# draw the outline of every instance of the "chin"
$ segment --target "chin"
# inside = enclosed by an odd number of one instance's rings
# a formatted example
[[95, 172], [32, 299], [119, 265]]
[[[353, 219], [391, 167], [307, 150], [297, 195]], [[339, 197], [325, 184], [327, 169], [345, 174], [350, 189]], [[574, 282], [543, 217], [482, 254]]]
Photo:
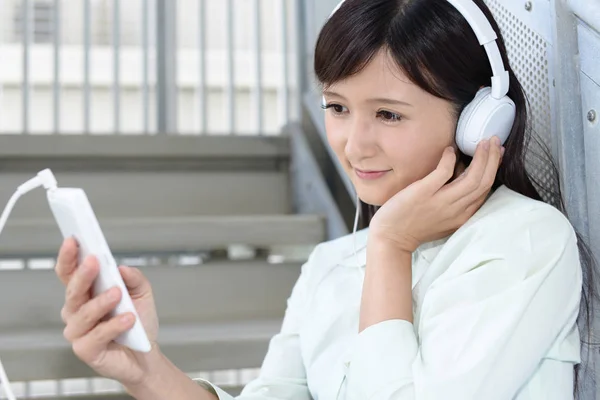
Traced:
[[391, 197], [386, 196], [382, 193], [374, 193], [373, 190], [358, 190], [358, 194], [361, 201], [367, 204], [375, 206], [381, 206]]
[[367, 204], [380, 207], [386, 203], [390, 199], [395, 196], [398, 192], [405, 188], [404, 185], [399, 188], [396, 186], [385, 188], [388, 190], [382, 190], [381, 186], [377, 188], [373, 187], [358, 185], [360, 186], [355, 185], [358, 195], [361, 201]]

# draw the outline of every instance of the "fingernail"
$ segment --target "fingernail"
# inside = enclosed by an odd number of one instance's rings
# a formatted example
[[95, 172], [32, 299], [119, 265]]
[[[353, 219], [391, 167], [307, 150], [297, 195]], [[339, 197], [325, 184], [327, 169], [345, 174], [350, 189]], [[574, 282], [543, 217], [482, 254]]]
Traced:
[[120, 321], [124, 324], [128, 324], [133, 321], [133, 316], [130, 314], [126, 314], [122, 316], [121, 315]]
[[90, 255], [89, 257], [84, 260], [83, 266], [86, 272], [91, 274], [94, 273], [94, 269], [93, 258], [92, 259]]
[[492, 139], [494, 145], [498, 147], [500, 147], [501, 143], [500, 144], [500, 139], [496, 136], [495, 135]]
[[484, 140], [483, 144], [483, 148], [486, 150], [489, 150], [490, 146], [489, 140]]
[[112, 301], [117, 300], [117, 299], [119, 296], [119, 290], [116, 288], [111, 288], [108, 294], [110, 300]]

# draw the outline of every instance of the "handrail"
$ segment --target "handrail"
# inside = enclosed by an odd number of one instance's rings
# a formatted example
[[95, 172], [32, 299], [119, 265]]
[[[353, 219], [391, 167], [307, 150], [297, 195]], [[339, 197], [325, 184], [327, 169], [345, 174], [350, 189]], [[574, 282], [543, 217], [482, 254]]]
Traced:
[[569, 0], [568, 3], [570, 8], [575, 15], [592, 28], [596, 31], [600, 33], [600, 2], [591, 0]]
[[322, 111], [319, 106], [319, 99], [312, 93], [306, 93], [303, 99], [304, 106], [312, 122], [313, 127], [315, 128], [323, 142], [324, 146], [327, 150], [328, 155], [335, 167], [337, 174], [341, 180], [348, 194], [352, 199], [353, 203], [356, 204], [356, 193], [353, 184], [340, 163], [338, 162], [337, 157], [327, 142], [327, 136]]

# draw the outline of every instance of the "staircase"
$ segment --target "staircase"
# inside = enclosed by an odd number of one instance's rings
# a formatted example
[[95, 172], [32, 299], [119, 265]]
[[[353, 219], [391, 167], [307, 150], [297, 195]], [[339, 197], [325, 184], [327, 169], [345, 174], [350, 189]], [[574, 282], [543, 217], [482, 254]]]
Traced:
[[[266, 352], [269, 340], [279, 329], [289, 294], [313, 245], [330, 237], [324, 210], [335, 208], [320, 174], [314, 174], [316, 163], [310, 156], [299, 127], [291, 127], [282, 136], [264, 137], [216, 136], [86, 136], [82, 135], [6, 136], [0, 138], [0, 198], [6, 202], [17, 186], [44, 168], [52, 168], [60, 186], [81, 187], [86, 191], [117, 261], [122, 264], [139, 266], [153, 284], [161, 326], [159, 340], [165, 354], [186, 373], [259, 367]], [[62, 238], [49, 210], [43, 189], [37, 189], [19, 200], [0, 239], [0, 255], [6, 267], [0, 271], [0, 303], [11, 310], [0, 314], [0, 355], [11, 381], [20, 382], [94, 377], [94, 373], [77, 359], [62, 334], [63, 328], [59, 313], [64, 300], [64, 289], [52, 269]], [[297, 170], [311, 170], [310, 184], [303, 186]], [[301, 189], [303, 193], [302, 206], [295, 199]], [[90, 394], [68, 399], [93, 398]]]

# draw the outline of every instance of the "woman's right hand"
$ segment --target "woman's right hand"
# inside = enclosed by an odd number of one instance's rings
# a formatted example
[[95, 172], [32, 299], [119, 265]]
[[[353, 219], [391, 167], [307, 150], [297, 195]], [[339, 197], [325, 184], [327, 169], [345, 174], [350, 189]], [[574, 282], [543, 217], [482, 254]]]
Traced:
[[69, 238], [64, 241], [60, 249], [55, 269], [58, 276], [66, 288], [65, 303], [61, 312], [62, 321], [66, 324], [63, 335], [71, 344], [75, 355], [102, 376], [116, 380], [127, 386], [142, 384], [155, 357], [154, 353], [159, 352], [156, 344], [158, 329], [158, 319], [150, 283], [138, 269], [120, 265], [119, 270], [152, 345], [151, 353], [136, 352], [113, 341], [117, 336], [131, 328], [135, 321], [134, 315], [129, 313], [106, 319], [106, 315], [115, 308], [121, 297], [121, 292], [117, 286], [92, 298], [93, 283], [99, 272], [99, 265], [95, 257], [88, 257], [78, 266], [78, 246], [76, 240]]

